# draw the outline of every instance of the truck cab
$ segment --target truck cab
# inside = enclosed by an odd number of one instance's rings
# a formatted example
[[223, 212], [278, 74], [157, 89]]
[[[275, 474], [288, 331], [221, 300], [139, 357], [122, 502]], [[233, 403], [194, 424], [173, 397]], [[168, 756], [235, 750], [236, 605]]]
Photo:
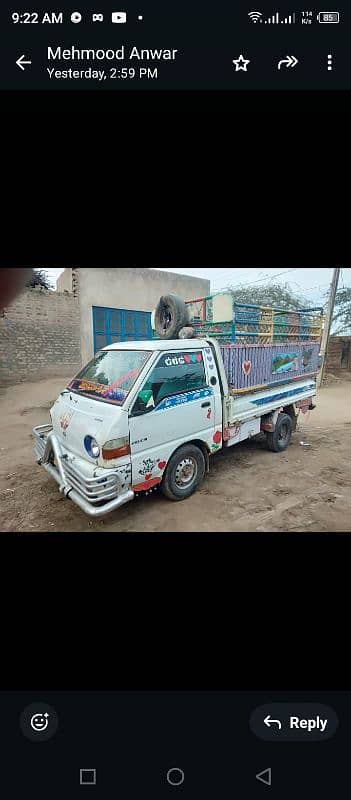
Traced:
[[205, 340], [178, 340], [116, 343], [105, 348], [68, 384], [51, 409], [52, 430], [45, 426], [34, 429], [38, 459], [56, 479], [62, 491], [93, 517], [124, 504], [138, 492], [151, 490], [162, 482], [165, 494], [173, 500], [188, 497], [199, 485], [209, 464], [209, 455], [222, 447], [223, 393], [228, 391], [225, 374], [221, 374], [216, 355], [216, 344]]

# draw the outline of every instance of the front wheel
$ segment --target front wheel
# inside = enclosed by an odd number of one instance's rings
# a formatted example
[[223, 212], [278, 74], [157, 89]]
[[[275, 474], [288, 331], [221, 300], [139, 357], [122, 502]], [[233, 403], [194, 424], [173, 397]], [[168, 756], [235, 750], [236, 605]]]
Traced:
[[205, 459], [201, 450], [194, 445], [184, 445], [177, 450], [173, 455], [170, 460], [164, 475], [161, 487], [164, 495], [169, 499], [176, 501], [185, 499], [195, 492], [202, 483], [205, 473]]
[[275, 452], [280, 452], [285, 450], [288, 446], [290, 442], [292, 433], [292, 421], [290, 415], [281, 412], [278, 416], [274, 432], [267, 432], [266, 436], [268, 448]]

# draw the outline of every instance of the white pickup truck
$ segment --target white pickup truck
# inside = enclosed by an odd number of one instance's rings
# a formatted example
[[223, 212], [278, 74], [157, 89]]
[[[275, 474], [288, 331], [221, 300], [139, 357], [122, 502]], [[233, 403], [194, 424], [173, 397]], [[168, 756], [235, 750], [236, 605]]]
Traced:
[[[288, 446], [299, 412], [312, 408], [316, 390], [315, 375], [304, 375], [291, 381], [291, 376], [284, 374], [285, 365], [296, 355], [280, 358], [277, 385], [241, 393], [233, 391], [229, 386], [220, 345], [215, 338], [172, 339], [116, 343], [104, 348], [69, 384], [61, 393], [50, 412], [52, 424], [34, 428], [36, 459], [58, 483], [60, 492], [92, 517], [99, 517], [117, 509], [134, 498], [137, 493], [150, 491], [159, 486], [166, 497], [172, 500], [183, 500], [197, 490], [210, 466], [211, 457], [223, 447], [229, 447], [264, 430], [269, 448], [278, 453]], [[249, 372], [248, 361], [243, 360], [244, 373]]]

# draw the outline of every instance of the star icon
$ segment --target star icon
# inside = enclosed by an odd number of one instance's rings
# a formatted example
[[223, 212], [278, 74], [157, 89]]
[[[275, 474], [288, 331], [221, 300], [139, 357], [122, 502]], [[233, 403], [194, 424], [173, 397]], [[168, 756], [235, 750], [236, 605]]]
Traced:
[[247, 66], [250, 62], [250, 60], [243, 58], [245, 57], [241, 54], [238, 58], [233, 60], [232, 63], [235, 64], [235, 70], [236, 72], [240, 70], [247, 71]]

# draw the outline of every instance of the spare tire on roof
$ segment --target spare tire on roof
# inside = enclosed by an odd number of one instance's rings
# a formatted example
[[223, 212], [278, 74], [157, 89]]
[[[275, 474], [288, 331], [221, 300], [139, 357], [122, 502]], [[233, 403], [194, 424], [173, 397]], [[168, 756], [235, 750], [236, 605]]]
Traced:
[[186, 326], [186, 327], [181, 328], [178, 334], [179, 339], [189, 339], [194, 338], [195, 334], [194, 328], [190, 326]]
[[189, 316], [187, 307], [183, 300], [178, 295], [170, 294], [161, 297], [155, 311], [155, 329], [158, 336], [163, 339], [172, 339], [177, 338], [178, 334], [181, 329], [189, 324]]

